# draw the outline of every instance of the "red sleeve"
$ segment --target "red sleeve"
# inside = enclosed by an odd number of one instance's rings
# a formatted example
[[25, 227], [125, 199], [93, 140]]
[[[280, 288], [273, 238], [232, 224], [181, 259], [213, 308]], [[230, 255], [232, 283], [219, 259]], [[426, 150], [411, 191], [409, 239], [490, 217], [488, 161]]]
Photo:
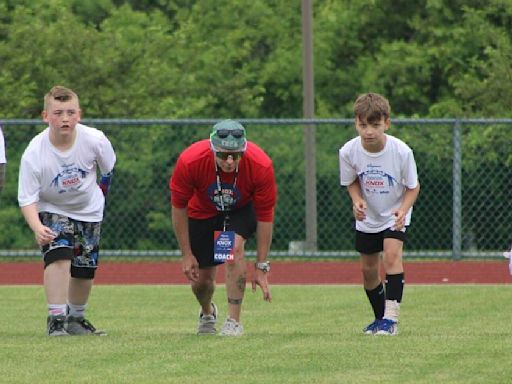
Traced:
[[277, 199], [277, 190], [272, 163], [270, 162], [268, 167], [263, 167], [259, 169], [257, 178], [258, 182], [257, 182], [254, 194], [254, 200], [253, 200], [256, 216], [258, 221], [267, 222], [273, 222], [274, 209]]
[[173, 207], [179, 208], [183, 208], [187, 207], [188, 202], [192, 196], [194, 191], [192, 182], [190, 180], [187, 164], [183, 160], [182, 156], [180, 156], [177, 162], [174, 170], [169, 182], [169, 186], [171, 193], [171, 203]]

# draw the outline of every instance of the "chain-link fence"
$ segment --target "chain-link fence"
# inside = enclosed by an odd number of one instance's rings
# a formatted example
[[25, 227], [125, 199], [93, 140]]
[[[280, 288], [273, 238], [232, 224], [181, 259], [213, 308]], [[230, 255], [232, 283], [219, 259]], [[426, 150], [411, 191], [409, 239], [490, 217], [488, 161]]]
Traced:
[[[509, 135], [512, 119], [474, 120], [437, 119], [406, 119], [394, 121], [389, 133], [407, 142], [414, 150], [422, 189], [415, 207], [405, 254], [419, 257], [463, 258], [468, 257], [500, 257], [511, 241], [510, 230], [512, 211], [508, 209], [510, 185], [509, 173], [512, 156]], [[345, 189], [339, 186], [338, 165], [338, 148], [356, 134], [352, 119], [284, 120], [265, 119], [241, 120], [247, 128], [248, 138], [261, 146], [273, 158], [278, 188], [278, 204], [276, 209], [272, 256], [351, 257], [356, 256], [353, 245], [351, 202]], [[118, 159], [103, 227], [102, 256], [178, 256], [177, 243], [171, 227], [168, 181], [179, 153], [192, 142], [208, 137], [215, 120], [135, 120], [95, 119], [82, 122], [103, 130], [113, 143]], [[0, 120], [6, 137], [8, 159], [6, 185], [0, 197], [0, 256], [38, 255], [33, 235], [24, 221], [17, 205], [17, 189], [19, 160], [30, 139], [45, 127], [42, 122], [31, 120]], [[316, 142], [314, 151], [305, 151], [305, 133], [307, 129], [315, 131]], [[306, 199], [314, 199], [312, 206], [316, 208], [316, 217], [309, 217]], [[254, 238], [248, 242], [248, 255], [254, 255], [255, 243]], [[313, 161], [305, 158], [305, 153], [314, 153]], [[314, 178], [313, 183], [306, 183], [306, 176]]]

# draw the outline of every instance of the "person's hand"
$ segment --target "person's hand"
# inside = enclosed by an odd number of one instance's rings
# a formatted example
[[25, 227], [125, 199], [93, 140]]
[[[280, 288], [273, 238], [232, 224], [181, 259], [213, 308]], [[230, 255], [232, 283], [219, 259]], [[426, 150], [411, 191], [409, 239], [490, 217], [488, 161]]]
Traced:
[[394, 212], [395, 219], [395, 223], [392, 229], [396, 231], [399, 231], [403, 229], [405, 225], [406, 212], [400, 209], [399, 209]]
[[366, 214], [367, 206], [365, 201], [363, 200], [359, 200], [361, 201], [354, 202], [352, 207], [354, 216], [357, 221], [361, 221], [365, 219], [366, 218]]
[[252, 289], [253, 293], [256, 292], [256, 285], [260, 286], [263, 293], [263, 299], [266, 301], [271, 302], [272, 300], [272, 296], [270, 292], [269, 286], [267, 278], [268, 273], [255, 268], [255, 272], [253, 276], [252, 283]]
[[199, 278], [199, 265], [196, 259], [193, 255], [189, 255], [191, 256], [183, 256], [182, 261], [182, 270], [185, 275], [189, 280], [193, 281], [197, 281]]
[[35, 238], [37, 243], [39, 246], [43, 246], [50, 243], [51, 241], [55, 239], [56, 235], [50, 228], [43, 225], [42, 225], [34, 231]]

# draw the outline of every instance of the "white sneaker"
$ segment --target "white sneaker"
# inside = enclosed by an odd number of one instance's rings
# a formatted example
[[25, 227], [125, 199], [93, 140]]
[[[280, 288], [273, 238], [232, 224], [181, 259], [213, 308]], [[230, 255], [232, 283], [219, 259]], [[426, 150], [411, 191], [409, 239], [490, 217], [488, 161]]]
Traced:
[[244, 330], [242, 325], [231, 318], [227, 318], [225, 322], [222, 327], [219, 335], [222, 336], [232, 336], [237, 337], [242, 335]]
[[211, 304], [214, 312], [210, 315], [203, 315], [202, 310], [200, 310], [199, 317], [197, 335], [207, 335], [216, 334], [216, 327], [215, 329], [217, 318], [217, 306], [212, 302]]

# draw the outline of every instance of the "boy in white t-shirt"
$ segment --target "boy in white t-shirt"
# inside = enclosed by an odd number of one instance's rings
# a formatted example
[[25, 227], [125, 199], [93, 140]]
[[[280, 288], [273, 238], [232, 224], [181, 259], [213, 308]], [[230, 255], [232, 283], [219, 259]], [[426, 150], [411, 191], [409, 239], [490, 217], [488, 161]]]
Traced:
[[[398, 333], [397, 325], [404, 286], [404, 272], [402, 260], [403, 244], [406, 239], [405, 231], [411, 220], [412, 208], [420, 189], [415, 161], [412, 150], [402, 141], [385, 133], [391, 125], [389, 102], [383, 96], [373, 93], [367, 93], [358, 97], [354, 104], [355, 126], [359, 136], [349, 141], [339, 150], [340, 184], [346, 186], [353, 203], [353, 213], [356, 220], [355, 248], [360, 254], [364, 287], [376, 319], [362, 330], [365, 334], [394, 335]], [[382, 262], [386, 275], [385, 288], [380, 277], [380, 257], [382, 252]]]
[[5, 183], [6, 161], [6, 153], [5, 142], [3, 134], [2, 128], [0, 125], [0, 190], [1, 192], [3, 188]]
[[[26, 221], [34, 233], [44, 259], [44, 285], [48, 307], [47, 330], [49, 336], [86, 335], [100, 335], [106, 333], [97, 330], [84, 316], [87, 303], [98, 263], [100, 232], [105, 202], [116, 158], [112, 145], [102, 131], [79, 124], [81, 115], [78, 96], [70, 89], [56, 85], [45, 95], [42, 116], [48, 127], [32, 139], [22, 156], [19, 174], [18, 201]], [[98, 186], [98, 167], [102, 176]]]

